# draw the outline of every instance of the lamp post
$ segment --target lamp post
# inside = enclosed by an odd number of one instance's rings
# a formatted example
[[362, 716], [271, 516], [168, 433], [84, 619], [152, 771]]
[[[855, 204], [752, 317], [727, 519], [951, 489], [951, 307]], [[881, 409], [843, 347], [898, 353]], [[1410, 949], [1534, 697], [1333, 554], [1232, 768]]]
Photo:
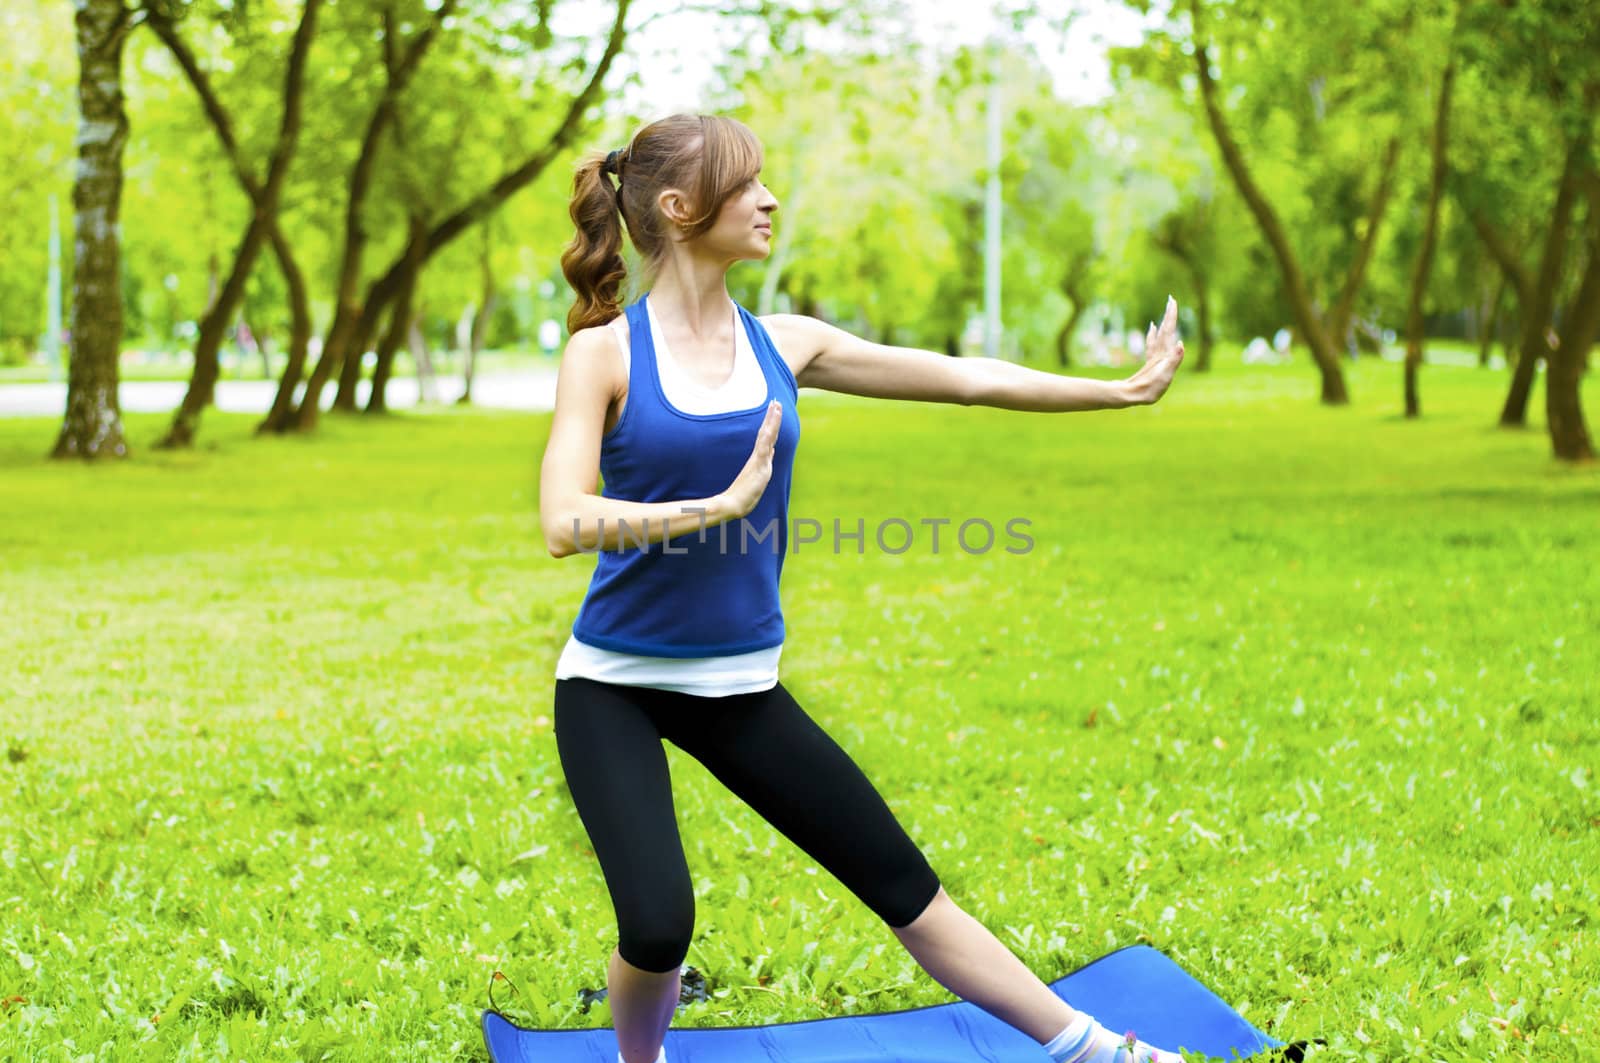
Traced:
[[62, 305], [60, 256], [61, 252], [57, 197], [53, 192], [49, 197], [49, 223], [47, 289], [48, 311], [45, 351], [52, 383], [64, 379], [61, 352], [62, 326]]
[[991, 358], [1000, 356], [1002, 336], [1001, 313], [1001, 226], [1000, 151], [1001, 135], [999, 71], [999, 49], [991, 45], [987, 108], [987, 175], [985, 199], [985, 269], [984, 292], [985, 318], [985, 354]]

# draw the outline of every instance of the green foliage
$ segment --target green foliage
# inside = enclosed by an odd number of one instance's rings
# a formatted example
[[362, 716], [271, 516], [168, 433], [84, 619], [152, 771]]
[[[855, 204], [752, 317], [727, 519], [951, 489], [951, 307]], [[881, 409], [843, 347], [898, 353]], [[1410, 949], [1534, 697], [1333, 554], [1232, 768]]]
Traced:
[[[766, 178], [781, 200], [773, 258], [732, 272], [731, 290], [745, 304], [816, 312], [874, 338], [943, 350], [980, 314], [987, 80], [998, 67], [1004, 113], [1004, 319], [1014, 353], [1047, 362], [1075, 303], [1062, 281], [1074, 275], [1090, 308], [1081, 325], [1141, 325], [1171, 291], [1193, 332], [1194, 267], [1173, 253], [1174, 240], [1202, 265], [1220, 334], [1241, 339], [1273, 332], [1290, 318], [1273, 261], [1220, 164], [1195, 100], [1193, 3], [1129, 4], [1149, 13], [1149, 31], [1136, 46], [1112, 50], [1114, 93], [1096, 105], [1069, 104], [1054, 91], [1040, 57], [1060, 43], [1067, 17], [1043, 4], [1005, 3], [985, 36], [940, 48], [918, 42], [915, 4], [878, 0], [863, 4], [765, 4], [724, 14], [717, 40], [728, 42], [704, 104], [742, 116], [768, 145]], [[1498, 279], [1467, 217], [1477, 210], [1532, 261], [1547, 229], [1566, 141], [1598, 117], [1590, 95], [1600, 76], [1600, 27], [1579, 0], [1392, 0], [1350, 5], [1298, 0], [1204, 0], [1200, 7], [1227, 113], [1255, 176], [1282, 218], [1323, 312], [1338, 298], [1363, 234], [1383, 151], [1392, 136], [1402, 145], [1394, 193], [1356, 311], [1381, 324], [1398, 324], [1420, 232], [1433, 96], [1450, 47], [1460, 50], [1450, 183], [1429, 306], [1459, 329]], [[397, 104], [361, 222], [368, 238], [360, 289], [397, 259], [411, 211], [438, 222], [547, 140], [598, 51], [608, 5], [542, 0], [519, 12], [486, 0], [464, 3]], [[245, 227], [247, 206], [190, 87], [160, 43], [143, 27], [129, 35], [125, 63], [131, 129], [123, 204], [124, 296], [129, 345], [182, 349]], [[71, 9], [63, 0], [26, 0], [0, 15], [0, 138], [20, 148], [0, 177], [0, 349], [10, 361], [35, 348], [44, 314], [45, 201], [53, 190], [61, 204], [68, 283], [74, 98]], [[527, 188], [430, 261], [417, 299], [429, 337], [445, 338], [482, 298], [486, 265], [499, 293], [490, 344], [530, 344], [540, 321], [565, 317], [558, 257], [572, 230], [567, 208], [573, 162], [583, 150], [617, 144], [657, 111], [632, 59], [655, 25], [644, 12], [591, 125]], [[345, 223], [345, 184], [385, 78], [379, 35], [388, 8], [399, 41], [413, 40], [432, 7], [426, 0], [339, 2], [325, 8], [307, 69], [305, 129], [284, 193], [280, 222], [308, 275], [317, 328], [326, 327]], [[283, 67], [300, 0], [170, 0], [169, 8], [231, 114], [245, 156], [260, 173], [280, 123]], [[255, 332], [281, 345], [289, 323], [286, 291], [270, 254], [261, 256], [242, 309]], [[1583, 264], [1573, 250], [1560, 275], [1566, 306]], [[1583, 204], [1571, 219], [1575, 233], [1593, 206]]]
[[[0, 5], [0, 144], [7, 145], [5, 165], [0, 167], [0, 362], [14, 361], [25, 345], [31, 353], [45, 331], [50, 193], [55, 192], [63, 255], [64, 285], [71, 279], [72, 216], [70, 174], [74, 154], [73, 135], [76, 107], [72, 81], [77, 69], [71, 29], [71, 9], [65, 2]], [[63, 328], [71, 303], [63, 301]]]
[[806, 55], [776, 61], [742, 84], [743, 103], [736, 113], [761, 137], [766, 153], [763, 178], [781, 203], [775, 218], [775, 250], [766, 265], [752, 269], [773, 292], [783, 292], [795, 306], [818, 304], [823, 313], [879, 338], [895, 331], [907, 343], [942, 344], [944, 332], [965, 325], [962, 305], [943, 320], [937, 296], [939, 281], [971, 263], [966, 250], [941, 222], [937, 204], [953, 195], [952, 184], [971, 181], [973, 151], [982, 149], [959, 138], [928, 73], [909, 57], [878, 56], [857, 64], [848, 56]]
[[[1595, 469], [1550, 469], [1539, 438], [1477, 430], [1500, 394], [1499, 374], [1431, 368], [1430, 419], [1408, 424], [1376, 405], [1344, 411], [1308, 407], [1299, 366], [1242, 370], [1234, 353], [1151, 409], [1069, 418], [807, 394], [793, 514], [821, 519], [1027, 517], [1035, 547], [1025, 555], [921, 549], [899, 556], [806, 550], [785, 565], [786, 684], [867, 770], [959, 902], [1047, 980], [1120, 944], [1155, 943], [1273, 1034], [1331, 1040], [1320, 1060], [1575, 1060], [1600, 1055], [1597, 904], [1586, 883], [1600, 811], [1597, 760]], [[578, 989], [599, 987], [616, 934], [605, 887], [563, 783], [550, 723], [551, 671], [591, 571], [586, 561], [552, 561], [538, 543], [535, 464], [550, 417], [455, 412], [327, 423], [321, 439], [252, 439], [253, 418], [216, 413], [208, 447], [104, 468], [45, 464], [52, 419], [0, 421], [6, 488], [5, 722], [0, 745], [0, 1041], [9, 1060], [481, 1060], [476, 1020], [496, 969], [519, 989], [499, 996], [522, 1021], [574, 1027], [609, 1025], [608, 1010], [577, 1011]], [[707, 974], [713, 998], [679, 1013], [678, 1026], [782, 1022], [948, 1001], [868, 911], [687, 756], [668, 748], [700, 917], [688, 960]], [[1378, 394], [1394, 367], [1365, 360], [1350, 369], [1356, 394]], [[130, 415], [131, 439], [153, 439], [165, 418]], [[934, 474], [883, 478], [909, 454]]]

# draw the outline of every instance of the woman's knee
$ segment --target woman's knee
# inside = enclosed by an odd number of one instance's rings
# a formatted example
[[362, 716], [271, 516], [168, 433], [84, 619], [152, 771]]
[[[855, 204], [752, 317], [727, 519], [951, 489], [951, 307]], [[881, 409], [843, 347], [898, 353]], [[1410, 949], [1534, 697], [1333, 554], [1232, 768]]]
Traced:
[[677, 903], [653, 906], [647, 910], [635, 910], [619, 920], [619, 939], [618, 950], [624, 960], [633, 966], [652, 973], [662, 973], [677, 970], [686, 957], [694, 929], [694, 909], [692, 892], [685, 898], [679, 898]]
[[634, 967], [650, 973], [666, 973], [678, 970], [685, 960], [693, 931], [683, 933], [669, 930], [659, 931], [646, 930], [620, 934], [618, 950], [623, 959]]
[[892, 929], [899, 930], [906, 929], [941, 900], [949, 900], [941, 883], [931, 869], [925, 865], [922, 873], [895, 884], [896, 888], [877, 901], [878, 916]]

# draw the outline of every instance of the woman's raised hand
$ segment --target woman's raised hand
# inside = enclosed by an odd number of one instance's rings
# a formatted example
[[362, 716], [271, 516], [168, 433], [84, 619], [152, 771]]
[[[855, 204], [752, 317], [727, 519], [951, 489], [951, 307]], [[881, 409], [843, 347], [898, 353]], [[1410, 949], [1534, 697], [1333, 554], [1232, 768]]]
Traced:
[[722, 493], [731, 508], [731, 516], [742, 517], [753, 511], [765, 491], [771, 476], [775, 442], [781, 424], [782, 414], [781, 402], [775, 399], [768, 404], [764, 419], [758, 431], [753, 449], [745, 465], [731, 485]]
[[1184, 354], [1183, 344], [1177, 333], [1177, 304], [1170, 295], [1165, 316], [1159, 328], [1152, 322], [1146, 335], [1144, 364], [1134, 375], [1125, 381], [1134, 405], [1154, 404], [1163, 396], [1170, 385]]

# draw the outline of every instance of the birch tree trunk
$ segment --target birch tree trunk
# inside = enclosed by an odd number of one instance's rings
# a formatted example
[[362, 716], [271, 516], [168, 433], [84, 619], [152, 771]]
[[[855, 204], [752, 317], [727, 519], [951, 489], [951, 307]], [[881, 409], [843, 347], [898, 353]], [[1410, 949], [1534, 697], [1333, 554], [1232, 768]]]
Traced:
[[67, 400], [63, 424], [51, 455], [56, 458], [126, 457], [128, 453], [121, 422], [118, 397], [119, 355], [124, 326], [120, 282], [120, 204], [123, 152], [128, 133], [121, 79], [122, 48], [131, 15], [120, 0], [75, 0], [75, 27], [80, 69], [78, 85], [80, 112], [77, 136], [78, 159], [73, 194], [75, 225], [73, 296], [70, 323], [71, 342]]

